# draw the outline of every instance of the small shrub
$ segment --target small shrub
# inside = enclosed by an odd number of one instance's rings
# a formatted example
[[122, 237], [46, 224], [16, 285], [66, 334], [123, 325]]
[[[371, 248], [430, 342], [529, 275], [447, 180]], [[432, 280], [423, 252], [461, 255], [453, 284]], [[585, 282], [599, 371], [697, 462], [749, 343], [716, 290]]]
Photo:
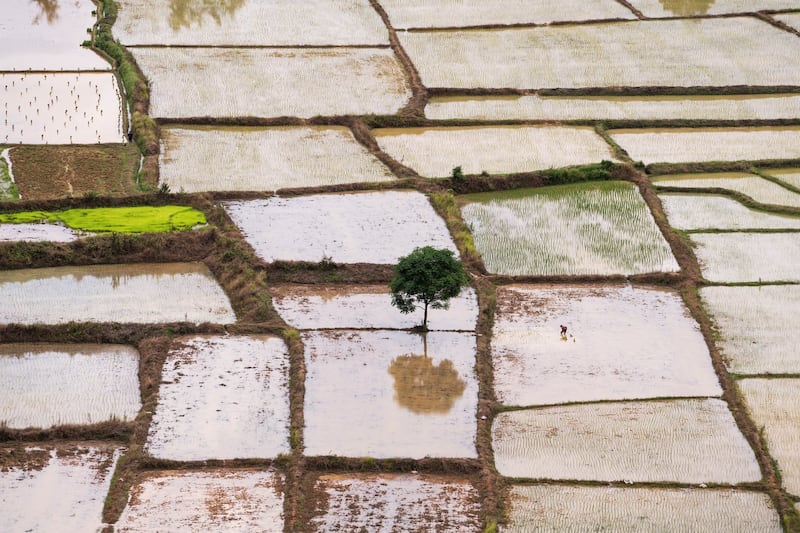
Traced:
[[463, 182], [465, 179], [461, 166], [457, 166], [452, 169], [452, 171], [451, 176], [454, 182]]

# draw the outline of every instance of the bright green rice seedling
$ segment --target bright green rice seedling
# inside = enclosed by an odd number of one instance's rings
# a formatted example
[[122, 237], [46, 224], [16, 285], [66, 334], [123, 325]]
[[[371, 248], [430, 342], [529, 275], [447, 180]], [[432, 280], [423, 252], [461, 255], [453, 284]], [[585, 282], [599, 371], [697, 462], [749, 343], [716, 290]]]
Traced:
[[71, 228], [79, 231], [94, 232], [137, 233], [180, 231], [187, 230], [207, 222], [202, 212], [186, 206], [138, 206], [136, 207], [102, 208], [72, 209], [58, 212], [35, 211], [7, 214], [0, 214], [0, 223], [30, 223], [35, 222], [62, 223]]

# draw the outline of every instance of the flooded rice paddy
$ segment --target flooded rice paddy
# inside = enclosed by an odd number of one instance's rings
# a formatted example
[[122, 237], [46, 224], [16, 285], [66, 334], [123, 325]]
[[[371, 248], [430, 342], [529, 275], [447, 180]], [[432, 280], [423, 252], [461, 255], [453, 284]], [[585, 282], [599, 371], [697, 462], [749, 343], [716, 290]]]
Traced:
[[[506, 405], [541, 405], [583, 401], [678, 397], [720, 396], [722, 390], [712, 367], [709, 353], [698, 325], [690, 317], [677, 292], [659, 289], [625, 287], [553, 287], [522, 285], [501, 287], [497, 293], [497, 307], [492, 339], [495, 390], [499, 401]], [[560, 324], [568, 325], [567, 336], [560, 335]]]
[[629, 0], [631, 5], [642, 12], [647, 17], [691, 16], [742, 13], [748, 13], [758, 11], [797, 9], [799, 5], [793, 0]]
[[755, 175], [743, 173], [710, 173], [708, 174], [687, 174], [664, 176], [653, 178], [652, 183], [658, 187], [680, 187], [692, 189], [701, 189], [718, 188], [740, 193], [751, 198], [757, 202], [762, 204], [800, 207], [800, 195], [786, 188]]
[[17, 242], [21, 241], [42, 242], [72, 242], [86, 235], [61, 225], [45, 223], [17, 224], [8, 224], [0, 223], [0, 242]]
[[761, 479], [761, 473], [753, 451], [738, 429], [726, 403], [718, 399], [604, 403], [563, 406], [500, 413], [495, 419], [492, 430], [496, 466], [501, 475], [528, 478], [610, 481], [704, 483], [730, 483], [753, 482]]
[[583, 184], [513, 191], [509, 193], [490, 193], [466, 196], [471, 201], [462, 207], [463, 220], [470, 226], [478, 249], [488, 270], [493, 273], [512, 275], [606, 275], [677, 271], [679, 267], [643, 200], [634, 186], [625, 182]]
[[685, 531], [700, 530], [711, 533], [727, 533], [733, 531], [754, 531], [778, 533], [782, 530], [779, 517], [767, 495], [737, 490], [595, 487], [548, 485], [515, 485], [510, 490], [510, 522], [501, 530], [505, 533], [583, 531]]
[[467, 482], [456, 478], [418, 474], [329, 474], [319, 476], [315, 488], [324, 492], [326, 504], [312, 521], [310, 531], [363, 531], [386, 533], [429, 531], [480, 531], [480, 507], [477, 490]]
[[797, 30], [800, 31], [800, 13], [788, 13], [780, 15], [775, 15], [774, 18], [779, 21], [784, 23]]
[[0, 344], [0, 424], [16, 430], [32, 427], [43, 428], [68, 424], [91, 424], [115, 419], [131, 421], [135, 418], [141, 406], [138, 375], [139, 353], [131, 347], [117, 345], [59, 344]]
[[[19, 463], [5, 466], [0, 473], [0, 530], [11, 532], [33, 531], [47, 533], [60, 533], [66, 531], [101, 531], [103, 524], [102, 517], [103, 507], [117, 460], [123, 450], [117, 446], [97, 442], [53, 445], [44, 444], [25, 448], [25, 459]], [[4, 457], [12, 453], [11, 449], [0, 445], [0, 452]]]
[[426, 336], [406, 331], [362, 331], [316, 332], [303, 334], [307, 373], [305, 388], [305, 454], [310, 455], [334, 455], [356, 457], [476, 457], [475, 439], [478, 385], [475, 376], [476, 336], [470, 333], [430, 332]]
[[764, 173], [776, 178], [782, 182], [798, 189], [800, 189], [800, 169], [794, 168], [796, 169], [769, 169]]
[[207, 268], [202, 263], [162, 263], [154, 264], [77, 266], [0, 271], [0, 301], [5, 302], [0, 311], [0, 324], [54, 324], [89, 321], [102, 322], [152, 323], [167, 322], [198, 322], [233, 323], [236, 319], [227, 297]]
[[660, 194], [659, 198], [671, 226], [681, 230], [723, 229], [728, 230], [755, 229], [800, 229], [800, 217], [795, 217], [756, 211], [741, 204], [736, 200], [722, 196], [710, 195], [668, 194]]
[[318, 115], [392, 114], [397, 112], [412, 95], [401, 65], [390, 49], [300, 48], [277, 49], [259, 48], [167, 48], [132, 48], [131, 52], [151, 84], [150, 116], [159, 118], [202, 117], [273, 117], [290, 116], [307, 118]]
[[800, 343], [800, 332], [795, 326], [795, 317], [800, 316], [800, 285], [766, 285], [757, 287], [744, 286], [740, 287], [704, 287], [699, 290], [700, 297], [711, 315], [719, 333], [718, 344], [730, 372], [741, 374], [800, 374], [800, 354], [796, 348]]
[[783, 281], [800, 282], [800, 266], [796, 259], [800, 254], [800, 233], [694, 233], [691, 237], [696, 255], [705, 279], [712, 282], [770, 282]]
[[159, 403], [152, 420], [146, 450], [155, 457], [184, 461], [211, 459], [266, 458], [289, 452], [288, 352], [282, 339], [266, 336], [201, 336], [176, 339], [176, 347], [170, 351], [165, 362], [159, 392]]
[[[160, 181], [168, 184], [173, 191], [197, 192], [210, 191], [274, 191], [279, 189], [322, 186], [361, 182], [383, 182], [396, 180], [394, 175], [377, 159], [355, 140], [351, 132], [342, 127], [213, 128], [170, 127], [162, 130], [160, 165]], [[226, 172], [208, 172], [208, 168], [224, 168]]]
[[352, 1], [343, 6], [335, 0], [272, 0], [268, 2], [257, 0], [242, 0], [212, 3], [187, 0], [153, 3], [148, 0], [118, 0], [119, 14], [114, 29], [114, 36], [125, 45], [259, 46], [326, 45], [389, 45], [388, 32], [379, 16], [367, 0]]
[[[284, 321], [297, 329], [366, 328], [410, 329], [422, 324], [423, 310], [419, 309], [410, 314], [403, 314], [391, 304], [391, 293], [386, 285], [360, 285], [344, 286], [340, 285], [322, 286], [293, 285], [273, 287], [271, 291], [273, 305]], [[464, 288], [458, 296], [449, 300], [449, 309], [428, 309], [428, 329], [433, 330], [475, 330], [478, 314], [478, 304], [475, 292], [472, 288]]]
[[283, 478], [281, 474], [271, 471], [217, 469], [193, 472], [187, 470], [169, 471], [155, 471], [144, 475], [132, 489], [128, 504], [114, 528], [116, 533], [126, 533], [152, 531], [233, 531], [250, 532], [282, 531], [284, 526], [283, 505]]
[[279, 260], [317, 262], [327, 259], [341, 263], [359, 263], [392, 264], [418, 247], [429, 246], [457, 251], [444, 222], [434, 210], [425, 196], [417, 192], [388, 191], [350, 194], [327, 194], [288, 198], [273, 197], [265, 200], [226, 202], [225, 210], [261, 259], [268, 262]]
[[793, 35], [756, 18], [735, 17], [691, 20], [659, 20], [552, 26], [481, 31], [421, 32], [402, 32], [397, 36], [428, 87], [473, 88], [512, 88], [523, 89], [646, 86], [669, 87], [744, 85], [800, 85], [800, 71], [785, 66], [795, 64], [800, 52], [800, 41]]
[[[373, 132], [381, 148], [398, 161], [427, 177], [449, 177], [454, 166], [461, 166], [464, 174], [475, 174], [486, 172], [493, 174], [514, 173], [593, 163], [614, 158], [608, 145], [591, 127], [534, 126], [530, 127], [510, 126], [504, 127], [416, 128], [396, 128], [378, 129]], [[570, 151], [559, 150], [560, 146], [570, 146]]]

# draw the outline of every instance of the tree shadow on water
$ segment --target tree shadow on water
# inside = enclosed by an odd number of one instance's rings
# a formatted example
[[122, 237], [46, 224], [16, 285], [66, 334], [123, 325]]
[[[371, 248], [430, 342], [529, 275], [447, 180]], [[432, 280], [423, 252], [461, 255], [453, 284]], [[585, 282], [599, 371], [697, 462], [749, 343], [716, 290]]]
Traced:
[[675, 15], [682, 16], [686, 16], [703, 15], [707, 13], [716, 0], [659, 0], [663, 8], [671, 12]]
[[39, 6], [41, 12], [36, 15], [33, 21], [33, 25], [38, 25], [42, 20], [43, 16], [48, 24], [52, 24], [58, 20], [59, 0], [30, 0], [35, 4]]
[[234, 14], [238, 9], [242, 7], [247, 0], [170, 0], [170, 25], [172, 29], [176, 31], [182, 28], [188, 28], [195, 24], [202, 27], [205, 15], [211, 17], [218, 25], [221, 24], [223, 16]]
[[395, 357], [387, 371], [394, 377], [395, 400], [399, 405], [417, 414], [443, 414], [449, 412], [458, 398], [462, 396], [466, 386], [465, 382], [460, 378], [451, 360], [446, 359], [441, 361], [434, 367], [433, 360], [426, 355], [406, 354]]

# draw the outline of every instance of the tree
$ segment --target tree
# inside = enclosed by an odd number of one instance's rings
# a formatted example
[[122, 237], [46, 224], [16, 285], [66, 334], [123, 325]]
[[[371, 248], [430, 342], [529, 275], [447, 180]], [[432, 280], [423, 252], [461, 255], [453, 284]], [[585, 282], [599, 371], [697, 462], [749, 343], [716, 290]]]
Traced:
[[408, 255], [401, 258], [394, 268], [394, 277], [389, 285], [392, 293], [392, 304], [405, 314], [410, 313], [422, 306], [424, 310], [422, 329], [427, 331], [427, 319], [429, 306], [434, 309], [448, 309], [449, 299], [458, 295], [461, 289], [469, 283], [469, 278], [462, 263], [455, 258], [452, 251], [427, 246], [416, 249]]

